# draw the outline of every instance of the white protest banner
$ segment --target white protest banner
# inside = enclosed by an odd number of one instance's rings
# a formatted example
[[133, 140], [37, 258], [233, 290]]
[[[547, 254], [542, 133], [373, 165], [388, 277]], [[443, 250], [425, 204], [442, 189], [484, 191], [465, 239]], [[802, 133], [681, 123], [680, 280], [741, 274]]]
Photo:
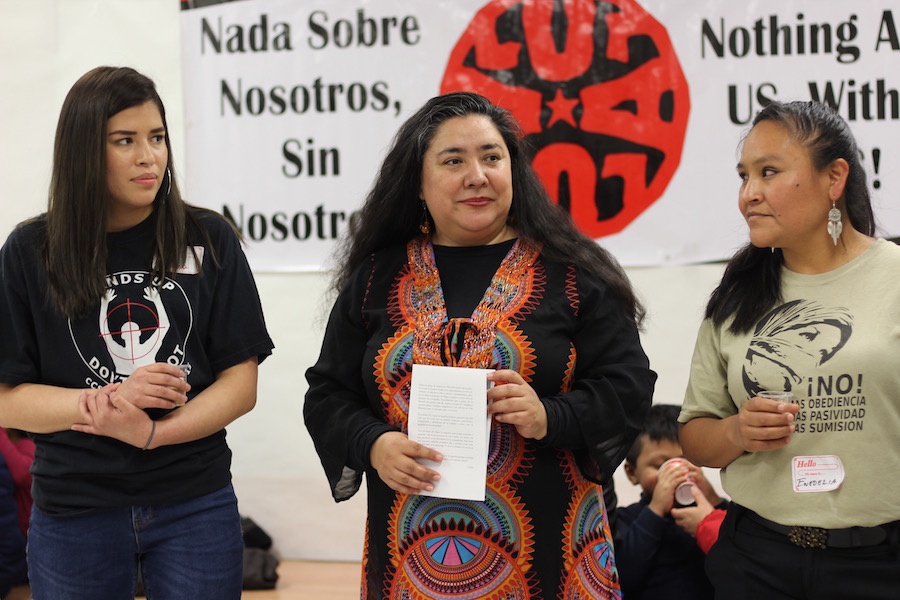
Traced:
[[183, 2], [182, 33], [187, 145], [186, 195], [189, 201], [223, 212], [244, 232], [253, 269], [273, 271], [315, 270], [327, 267], [333, 247], [366, 194], [386, 149], [400, 124], [431, 96], [458, 89], [477, 91], [513, 111], [535, 151], [534, 165], [554, 200], [566, 206], [580, 228], [630, 266], [677, 264], [724, 259], [747, 240], [746, 227], [737, 209], [737, 147], [755, 113], [770, 100], [819, 100], [831, 104], [852, 125], [869, 175], [880, 236], [900, 236], [897, 175], [889, 167], [900, 152], [900, 38], [891, 0], [849, 4], [835, 0], [762, 0], [749, 4], [719, 0], [700, 3], [675, 0], [243, 0], [232, 2]]

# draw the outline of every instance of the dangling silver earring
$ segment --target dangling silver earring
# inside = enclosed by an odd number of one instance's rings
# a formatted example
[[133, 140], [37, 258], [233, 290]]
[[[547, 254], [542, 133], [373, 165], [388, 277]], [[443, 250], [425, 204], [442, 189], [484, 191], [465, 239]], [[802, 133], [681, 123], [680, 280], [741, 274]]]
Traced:
[[828, 214], [827, 232], [831, 237], [835, 246], [837, 245], [843, 227], [841, 219], [841, 211], [836, 206], [835, 201], [832, 201], [832, 207]]
[[171, 192], [172, 178], [170, 169], [167, 166], [166, 172], [168, 179], [167, 184], [167, 188], [166, 197], [168, 197], [169, 196]]

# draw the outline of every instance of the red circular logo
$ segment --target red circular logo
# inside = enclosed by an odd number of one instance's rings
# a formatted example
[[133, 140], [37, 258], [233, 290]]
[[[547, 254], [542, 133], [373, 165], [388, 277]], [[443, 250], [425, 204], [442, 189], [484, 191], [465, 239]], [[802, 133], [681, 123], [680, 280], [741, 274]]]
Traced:
[[577, 226], [592, 239], [619, 232], [661, 196], [680, 162], [690, 105], [688, 86], [665, 28], [633, 0], [493, 0], [479, 11], [452, 51], [441, 85], [441, 93], [458, 90], [477, 91], [513, 112], [536, 152], [532, 163], [552, 198], [569, 211]]

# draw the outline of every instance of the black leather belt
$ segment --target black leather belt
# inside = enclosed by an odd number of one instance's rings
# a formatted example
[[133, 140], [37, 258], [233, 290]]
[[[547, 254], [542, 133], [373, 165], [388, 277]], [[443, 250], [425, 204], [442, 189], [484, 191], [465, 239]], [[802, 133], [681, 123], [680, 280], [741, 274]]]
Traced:
[[886, 540], [890, 529], [897, 526], [897, 522], [871, 527], [854, 527], [838, 529], [831, 529], [803, 526], [786, 526], [764, 518], [752, 511], [743, 507], [744, 515], [750, 520], [775, 532], [785, 535], [792, 544], [804, 548], [849, 548], [871, 546], [879, 544]]

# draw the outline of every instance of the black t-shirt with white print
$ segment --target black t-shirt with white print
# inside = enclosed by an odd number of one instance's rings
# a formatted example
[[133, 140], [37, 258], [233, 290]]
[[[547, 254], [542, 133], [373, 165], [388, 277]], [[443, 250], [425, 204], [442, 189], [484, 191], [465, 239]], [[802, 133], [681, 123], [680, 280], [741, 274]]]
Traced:
[[[0, 382], [13, 386], [28, 382], [80, 389], [121, 381], [138, 368], [156, 362], [191, 365], [189, 399], [214, 382], [216, 373], [256, 356], [261, 362], [274, 348], [265, 325], [256, 285], [237, 236], [223, 217], [202, 210], [196, 214], [207, 229], [219, 268], [201, 239], [190, 240], [193, 248], [178, 273], [162, 282], [152, 281], [150, 273], [155, 215], [128, 230], [108, 234], [108, 291], [90, 314], [70, 321], [49, 304], [47, 276], [39, 253], [47, 222], [43, 215], [15, 229], [0, 251]], [[33, 436], [37, 446], [33, 469], [34, 501], [41, 510], [53, 514], [74, 514], [96, 508], [178, 502], [220, 489], [230, 482], [231, 453], [225, 441], [224, 429], [197, 441], [144, 451], [111, 438], [68, 431]], [[150, 410], [152, 418], [159, 418], [168, 411]]]

